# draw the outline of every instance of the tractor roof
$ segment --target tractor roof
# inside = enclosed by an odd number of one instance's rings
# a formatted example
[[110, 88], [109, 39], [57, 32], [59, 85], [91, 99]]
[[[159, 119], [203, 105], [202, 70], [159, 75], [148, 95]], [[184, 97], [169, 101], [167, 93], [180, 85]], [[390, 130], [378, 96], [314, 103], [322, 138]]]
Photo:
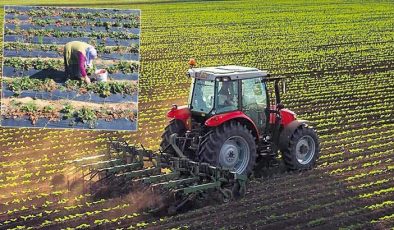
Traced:
[[227, 65], [229, 66], [208, 67], [202, 68], [193, 68], [188, 70], [188, 73], [191, 77], [199, 79], [210, 80], [214, 80], [219, 77], [228, 77], [232, 80], [243, 79], [247, 79], [260, 77], [264, 77], [268, 76], [268, 72], [266, 71], [262, 71], [256, 68], [247, 67], [231, 65]]

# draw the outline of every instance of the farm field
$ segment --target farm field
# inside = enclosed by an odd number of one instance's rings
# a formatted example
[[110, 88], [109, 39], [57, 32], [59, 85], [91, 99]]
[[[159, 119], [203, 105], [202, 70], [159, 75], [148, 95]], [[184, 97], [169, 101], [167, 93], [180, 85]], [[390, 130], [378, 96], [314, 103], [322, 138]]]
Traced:
[[[2, 126], [97, 129], [118, 130], [136, 130], [137, 97], [139, 54], [140, 12], [135, 10], [47, 7], [15, 6], [5, 6], [4, 27], [4, 58], [2, 92]], [[66, 77], [64, 49], [66, 43], [74, 41], [84, 42], [96, 48], [99, 57], [93, 61], [93, 66], [87, 69], [88, 74], [95, 81], [95, 71], [105, 69], [109, 74], [107, 82], [97, 81], [88, 84], [72, 76]]]
[[[141, 67], [139, 78], [139, 102], [138, 133], [118, 132], [0, 128], [0, 228], [9, 229], [37, 228], [76, 229], [92, 228], [155, 229], [301, 229], [309, 228], [324, 229], [394, 229], [394, 77], [394, 6], [391, 2], [377, 1], [269, 1], [246, 0], [242, 1], [167, 1], [151, 2], [137, 1], [134, 5], [124, 1], [111, 1], [111, 7], [130, 9], [141, 9]], [[143, 211], [144, 204], [154, 199], [141, 191], [121, 198], [94, 200], [89, 192], [84, 189], [71, 162], [76, 159], [105, 151], [105, 137], [118, 136], [152, 149], [158, 149], [162, 131], [167, 122], [165, 112], [174, 104], [186, 104], [190, 82], [185, 76], [188, 67], [187, 62], [190, 57], [196, 58], [199, 66], [209, 66], [231, 64], [246, 65], [268, 70], [275, 76], [288, 76], [288, 91], [283, 97], [284, 105], [297, 113], [299, 118], [314, 121], [321, 143], [321, 155], [316, 168], [306, 172], [285, 172], [281, 166], [261, 170], [260, 177], [250, 182], [247, 196], [239, 201], [218, 205], [210, 205], [170, 217], [152, 215]], [[110, 7], [103, 1], [91, 1], [77, 2], [70, 1], [63, 4], [93, 7]], [[37, 1], [37, 4], [50, 4], [50, 1]]]

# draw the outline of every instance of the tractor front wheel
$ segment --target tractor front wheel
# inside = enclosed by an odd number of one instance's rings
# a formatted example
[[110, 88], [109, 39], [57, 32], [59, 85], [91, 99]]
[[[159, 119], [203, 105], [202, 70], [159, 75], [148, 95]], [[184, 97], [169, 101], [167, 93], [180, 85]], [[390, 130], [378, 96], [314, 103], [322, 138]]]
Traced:
[[319, 155], [320, 149], [319, 141], [315, 130], [308, 126], [303, 124], [297, 128], [291, 136], [287, 147], [282, 150], [282, 154], [284, 162], [288, 169], [295, 170], [300, 170], [309, 169], [314, 166]]
[[212, 133], [203, 140], [199, 153], [200, 158], [205, 162], [221, 167], [240, 174], [248, 175], [252, 172], [256, 159], [256, 148], [255, 139], [250, 130], [238, 122], [233, 121], [224, 124], [214, 129]]
[[165, 129], [165, 130], [161, 136], [162, 140], [160, 144], [160, 150], [163, 151], [165, 150], [166, 153], [172, 154], [176, 157], [176, 153], [172, 146], [170, 146], [170, 136], [175, 133], [179, 135], [177, 136], [181, 136], [185, 135], [186, 131], [186, 128], [184, 124], [181, 120], [174, 119], [170, 121], [170, 122]]

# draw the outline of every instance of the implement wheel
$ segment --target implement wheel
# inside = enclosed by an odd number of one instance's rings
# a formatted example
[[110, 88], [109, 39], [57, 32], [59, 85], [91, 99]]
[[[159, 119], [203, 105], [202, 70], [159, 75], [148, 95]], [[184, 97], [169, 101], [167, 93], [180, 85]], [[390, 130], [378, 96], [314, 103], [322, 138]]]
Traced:
[[184, 135], [186, 132], [186, 128], [181, 120], [173, 119], [175, 120], [171, 120], [169, 124], [166, 127], [161, 137], [163, 139], [162, 140], [160, 144], [160, 150], [173, 155], [176, 156], [176, 152], [175, 151], [170, 144], [170, 136], [175, 133], [177, 133], [179, 137], [180, 136], [184, 136]]
[[228, 122], [218, 127], [202, 141], [202, 145], [200, 149], [199, 155], [202, 160], [213, 165], [219, 166], [225, 169], [228, 169], [239, 174], [249, 175], [252, 171], [256, 160], [256, 148], [255, 139], [250, 130], [238, 122], [231, 121], [233, 122]]
[[319, 141], [315, 130], [304, 124], [298, 127], [291, 136], [287, 147], [282, 150], [283, 160], [288, 169], [295, 170], [300, 170], [309, 169], [314, 166], [319, 155], [320, 149]]

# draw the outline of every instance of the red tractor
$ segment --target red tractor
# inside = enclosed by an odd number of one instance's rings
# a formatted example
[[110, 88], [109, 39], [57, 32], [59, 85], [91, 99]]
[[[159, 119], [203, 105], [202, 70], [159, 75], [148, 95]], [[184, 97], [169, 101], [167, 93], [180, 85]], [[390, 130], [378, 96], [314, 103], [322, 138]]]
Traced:
[[[167, 115], [171, 120], [163, 134], [159, 152], [131, 145], [124, 139], [109, 139], [107, 153], [94, 156], [86, 157], [75, 161], [82, 169], [83, 178], [88, 177], [94, 197], [99, 197], [103, 194], [126, 194], [133, 189], [148, 189], [169, 202], [160, 202], [160, 207], [151, 207], [160, 210], [168, 208], [168, 213], [176, 213], [191, 201], [211, 196], [218, 198], [225, 202], [243, 197], [246, 193], [248, 177], [255, 171], [257, 177], [263, 166], [270, 166], [280, 151], [285, 164], [289, 169], [296, 170], [309, 169], [314, 165], [319, 155], [319, 142], [315, 131], [304, 120], [297, 120], [294, 112], [284, 108], [280, 101], [280, 84], [285, 89], [283, 79], [270, 77], [267, 72], [252, 68], [237, 66], [222, 66], [205, 68], [191, 68], [188, 73], [192, 80], [188, 106], [173, 106]], [[274, 86], [275, 97], [271, 101], [267, 86]], [[165, 174], [163, 169], [170, 169]]]
[[[314, 166], [320, 150], [318, 137], [314, 129], [304, 120], [297, 120], [295, 113], [285, 108], [280, 100], [280, 81], [284, 90], [284, 83], [281, 78], [270, 78], [268, 73], [255, 68], [236, 66], [218, 66], [220, 67], [190, 68], [187, 75], [192, 78], [191, 90], [187, 107], [174, 105], [167, 115], [171, 119], [162, 136], [162, 140], [160, 145], [161, 151], [183, 158], [188, 158], [194, 161], [205, 162], [242, 175], [250, 175], [258, 161], [263, 160], [265, 156], [277, 156], [281, 151], [283, 161], [288, 168], [294, 170], [308, 169]], [[270, 94], [267, 88], [268, 82], [273, 82], [275, 95], [275, 100], [270, 100]]]

